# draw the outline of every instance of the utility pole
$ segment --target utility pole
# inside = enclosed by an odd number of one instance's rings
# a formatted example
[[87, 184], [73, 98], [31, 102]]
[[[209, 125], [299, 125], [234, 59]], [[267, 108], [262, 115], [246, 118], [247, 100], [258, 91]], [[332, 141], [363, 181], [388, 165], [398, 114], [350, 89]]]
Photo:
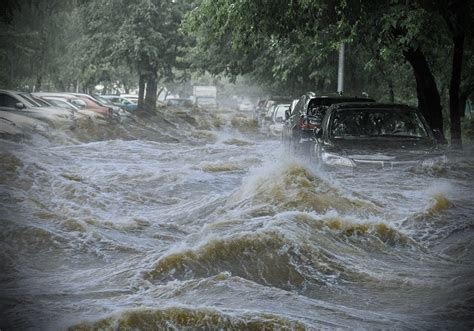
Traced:
[[343, 42], [340, 46], [339, 52], [338, 71], [338, 83], [337, 92], [341, 94], [343, 93], [344, 89], [344, 71], [345, 45]]

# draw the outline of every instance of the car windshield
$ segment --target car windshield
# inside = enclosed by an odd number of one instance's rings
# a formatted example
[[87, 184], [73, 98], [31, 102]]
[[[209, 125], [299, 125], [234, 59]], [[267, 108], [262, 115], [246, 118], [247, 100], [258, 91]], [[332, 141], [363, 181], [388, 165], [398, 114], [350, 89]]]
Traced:
[[104, 105], [113, 105], [113, 103], [109, 100], [98, 95], [94, 95], [96, 94], [92, 95], [92, 97]]
[[417, 113], [413, 111], [400, 110], [390, 109], [392, 110], [355, 109], [336, 111], [332, 117], [330, 128], [330, 135], [336, 138], [361, 137], [379, 137], [424, 138], [428, 137], [427, 131]]
[[354, 102], [373, 102], [374, 100], [369, 98], [345, 97], [339, 97], [335, 98], [327, 97], [315, 97], [310, 100], [307, 108], [310, 109], [320, 106], [325, 106], [327, 107], [332, 105], [333, 104], [337, 103]]
[[37, 107], [41, 107], [41, 103], [40, 105], [37, 101], [36, 102], [30, 94], [26, 93], [20, 93], [19, 95], [31, 104], [32, 106]]
[[70, 104], [65, 101], [57, 99], [47, 99], [50, 103], [57, 107], [66, 108], [66, 109], [75, 110]]

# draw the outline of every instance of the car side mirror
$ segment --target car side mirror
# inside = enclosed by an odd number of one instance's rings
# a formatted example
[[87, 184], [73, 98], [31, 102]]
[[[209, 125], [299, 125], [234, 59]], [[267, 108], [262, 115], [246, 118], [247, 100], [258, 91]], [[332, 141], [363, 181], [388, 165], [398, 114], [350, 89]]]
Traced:
[[23, 109], [27, 107], [21, 102], [18, 102], [15, 104], [15, 108], [18, 109]]

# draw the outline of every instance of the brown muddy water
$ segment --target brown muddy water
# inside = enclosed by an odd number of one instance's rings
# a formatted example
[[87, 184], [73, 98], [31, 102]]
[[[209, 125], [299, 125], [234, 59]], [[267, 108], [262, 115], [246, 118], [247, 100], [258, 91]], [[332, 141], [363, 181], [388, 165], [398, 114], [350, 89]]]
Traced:
[[0, 191], [0, 284], [0, 330], [94, 330], [287, 330], [362, 329], [472, 330], [474, 325], [474, 148], [468, 145], [462, 153], [448, 155], [448, 163], [398, 170], [365, 172], [339, 169], [321, 169], [317, 165], [283, 154], [279, 139], [260, 132], [248, 115], [229, 112], [180, 111], [143, 120], [131, 117], [119, 123], [85, 125], [67, 130], [50, 129], [27, 132], [19, 138], [1, 140]]

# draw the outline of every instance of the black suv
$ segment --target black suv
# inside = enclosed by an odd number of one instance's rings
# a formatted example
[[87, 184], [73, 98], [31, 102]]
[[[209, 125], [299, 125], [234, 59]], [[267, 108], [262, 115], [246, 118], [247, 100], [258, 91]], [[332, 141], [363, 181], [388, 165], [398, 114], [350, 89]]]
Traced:
[[374, 102], [374, 100], [363, 96], [346, 96], [335, 93], [318, 95], [313, 92], [308, 92], [300, 97], [292, 112], [287, 114], [285, 123], [282, 134], [282, 139], [285, 146], [290, 152], [296, 151], [308, 154], [312, 145], [314, 136], [314, 129], [319, 128], [327, 109], [334, 104], [349, 102]]
[[316, 139], [312, 156], [324, 165], [357, 168], [386, 168], [390, 169], [396, 166], [410, 166], [417, 165], [428, 166], [446, 162], [446, 158], [443, 154], [433, 132], [420, 112], [415, 108], [400, 104], [366, 103], [341, 103], [330, 107], [322, 122], [320, 130], [315, 131]]

